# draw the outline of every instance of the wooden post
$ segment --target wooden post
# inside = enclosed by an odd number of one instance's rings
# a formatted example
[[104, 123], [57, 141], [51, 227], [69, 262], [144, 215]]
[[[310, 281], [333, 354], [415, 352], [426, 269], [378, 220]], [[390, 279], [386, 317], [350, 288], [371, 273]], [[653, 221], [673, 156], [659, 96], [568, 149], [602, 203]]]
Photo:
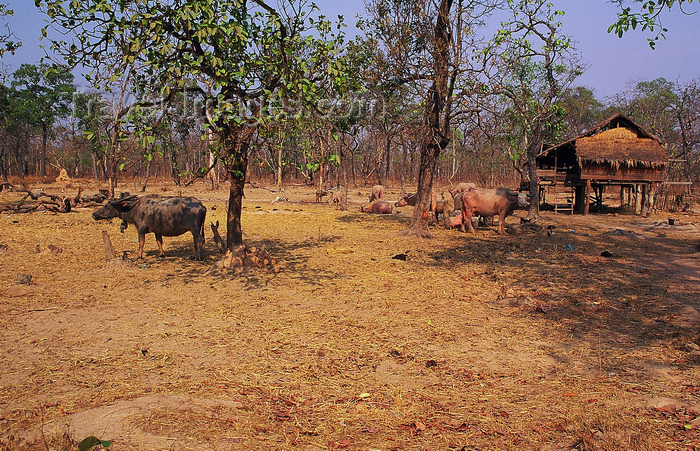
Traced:
[[586, 184], [584, 196], [584, 209], [583, 214], [588, 216], [589, 212], [590, 201], [591, 185], [591, 181], [589, 178], [587, 181], [586, 179]]
[[620, 185], [620, 208], [623, 208], [625, 205], [625, 190], [624, 185]]
[[647, 204], [646, 215], [649, 216], [654, 208], [655, 198], [655, 191], [656, 191], [654, 183], [650, 183], [649, 186], [648, 194], [647, 199]]
[[641, 184], [635, 184], [635, 214], [640, 214], [642, 209], [642, 193]]
[[630, 206], [632, 205], [633, 200], [635, 197], [635, 195], [633, 195], [633, 190], [635, 187], [635, 185], [630, 185], [628, 188], [628, 196], [627, 205]]

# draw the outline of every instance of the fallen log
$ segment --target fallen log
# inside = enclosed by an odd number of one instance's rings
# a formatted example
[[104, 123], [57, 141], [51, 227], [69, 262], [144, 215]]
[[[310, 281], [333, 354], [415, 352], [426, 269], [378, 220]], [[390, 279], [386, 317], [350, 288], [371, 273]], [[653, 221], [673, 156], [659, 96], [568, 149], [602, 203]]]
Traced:
[[[59, 213], [69, 213], [72, 209], [80, 204], [84, 207], [96, 206], [102, 204], [107, 198], [101, 190], [99, 194], [88, 196], [81, 196], [82, 188], [80, 188], [77, 195], [72, 198], [70, 197], [45, 193], [43, 191], [33, 192], [28, 189], [22, 189], [8, 183], [2, 183], [2, 188], [12, 191], [25, 193], [23, 197], [17, 202], [0, 207], [0, 212], [27, 213], [37, 211], [47, 211]], [[35, 203], [29, 203], [28, 200], [39, 201]]]

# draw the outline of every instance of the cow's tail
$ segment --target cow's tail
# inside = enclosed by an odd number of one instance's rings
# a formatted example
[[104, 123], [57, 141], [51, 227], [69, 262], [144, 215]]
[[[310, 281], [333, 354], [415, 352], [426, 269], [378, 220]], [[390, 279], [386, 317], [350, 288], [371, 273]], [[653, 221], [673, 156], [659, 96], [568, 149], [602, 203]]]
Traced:
[[205, 207], [200, 214], [201, 231], [200, 229], [203, 244], [205, 241], [205, 236], [204, 232], [205, 228], [206, 208]]

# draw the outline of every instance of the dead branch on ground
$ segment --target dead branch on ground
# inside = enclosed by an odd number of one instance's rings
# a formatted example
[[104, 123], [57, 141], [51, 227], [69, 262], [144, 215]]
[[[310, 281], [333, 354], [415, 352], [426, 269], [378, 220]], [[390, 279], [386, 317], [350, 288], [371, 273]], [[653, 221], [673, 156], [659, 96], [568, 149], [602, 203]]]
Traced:
[[211, 229], [213, 233], [214, 238], [213, 238], [215, 242], [217, 245], [218, 250], [220, 251], [222, 255], [226, 255], [226, 245], [223, 240], [218, 231], [219, 223], [218, 219], [216, 223], [217, 224], [211, 223], [210, 222]]
[[24, 193], [24, 196], [18, 201], [0, 206], [0, 212], [24, 213], [28, 213], [36, 211], [47, 211], [59, 213], [68, 213], [74, 208], [78, 206], [85, 207], [91, 207], [100, 205], [108, 198], [101, 190], [98, 194], [87, 196], [81, 196], [82, 192], [82, 186], [78, 191], [77, 195], [73, 197], [50, 194], [42, 191], [38, 191], [34, 192], [28, 189], [19, 188], [8, 183], [1, 183], [0, 190], [5, 189], [9, 191]]

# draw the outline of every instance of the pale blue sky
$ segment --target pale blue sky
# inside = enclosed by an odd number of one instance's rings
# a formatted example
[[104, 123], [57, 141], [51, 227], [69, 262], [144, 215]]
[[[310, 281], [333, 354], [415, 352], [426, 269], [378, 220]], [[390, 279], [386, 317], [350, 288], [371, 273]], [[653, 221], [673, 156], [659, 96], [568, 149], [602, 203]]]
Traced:
[[[646, 39], [648, 35], [638, 31], [629, 33], [621, 39], [607, 32], [607, 28], [615, 19], [616, 8], [606, 0], [554, 0], [555, 7], [566, 12], [562, 20], [565, 33], [574, 39], [577, 49], [588, 69], [577, 81], [577, 85], [585, 86], [593, 90], [599, 99], [622, 92], [635, 82], [663, 77], [670, 81], [687, 82], [694, 79], [700, 79], [700, 7], [695, 1], [685, 9], [697, 12], [688, 16], [676, 11], [664, 15], [664, 25], [669, 29], [666, 40], [659, 40], [655, 50], [650, 49]], [[3, 56], [2, 64], [12, 72], [25, 62], [37, 63], [44, 53], [40, 48], [39, 37], [45, 18], [36, 11], [33, 0], [5, 0], [16, 13], [8, 21], [12, 30], [24, 43], [15, 56]], [[348, 32], [353, 32], [356, 14], [364, 14], [364, 2], [360, 0], [315, 0], [324, 15], [332, 18], [341, 13], [349, 25]], [[81, 81], [76, 79], [76, 84], [80, 85]]]

